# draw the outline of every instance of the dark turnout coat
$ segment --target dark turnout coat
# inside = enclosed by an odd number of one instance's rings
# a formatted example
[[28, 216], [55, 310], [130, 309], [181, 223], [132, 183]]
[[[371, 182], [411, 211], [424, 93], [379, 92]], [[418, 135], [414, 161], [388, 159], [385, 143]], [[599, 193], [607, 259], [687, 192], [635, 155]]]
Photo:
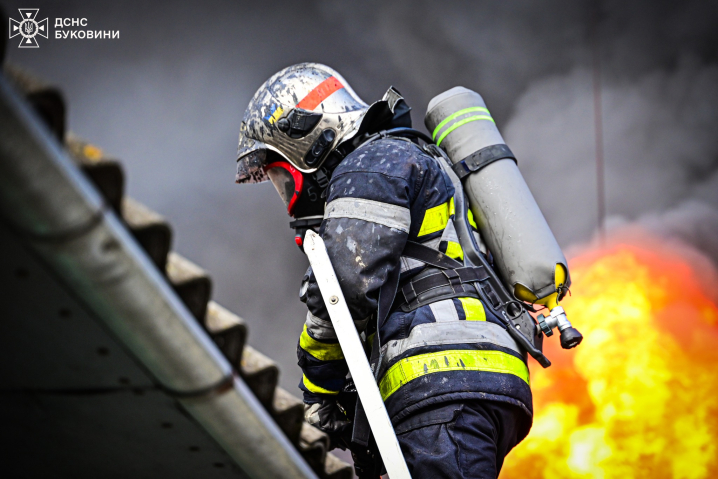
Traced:
[[[408, 240], [424, 244], [460, 261], [464, 256], [453, 225], [455, 187], [437, 160], [416, 144], [406, 139], [387, 137], [364, 144], [347, 156], [335, 169], [329, 185], [324, 217], [320, 230], [356, 326], [372, 345], [378, 322], [379, 344], [383, 352], [376, 379], [390, 416], [395, 424], [416, 412], [443, 404], [479, 400], [491, 400], [518, 406], [530, 418], [533, 410], [526, 357], [506, 331], [502, 323], [477, 297], [462, 296], [436, 301], [413, 309], [407, 308], [400, 288], [411, 278], [429, 268], [425, 263], [402, 255]], [[300, 295], [309, 308], [298, 348], [299, 363], [304, 373], [300, 386], [306, 403], [316, 402], [324, 396], [336, 395], [345, 385], [348, 369], [311, 269], [304, 278]], [[388, 312], [376, 315], [381, 302]]]

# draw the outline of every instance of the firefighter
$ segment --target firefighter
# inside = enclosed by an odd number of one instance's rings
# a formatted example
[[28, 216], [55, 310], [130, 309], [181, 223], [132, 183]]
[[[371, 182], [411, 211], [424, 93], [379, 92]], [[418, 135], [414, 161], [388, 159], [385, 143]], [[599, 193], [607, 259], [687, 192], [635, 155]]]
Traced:
[[[456, 213], [454, 197], [457, 192], [439, 158], [424, 144], [432, 141], [411, 128], [409, 107], [398, 92], [391, 87], [381, 100], [367, 106], [336, 71], [316, 63], [302, 63], [281, 70], [261, 86], [249, 104], [240, 127], [236, 183], [272, 182], [288, 210], [300, 249], [305, 232], [310, 228], [322, 235], [357, 329], [371, 351], [378, 385], [413, 478], [497, 478], [506, 454], [527, 435], [532, 423], [532, 397], [529, 383], [526, 352], [510, 337], [505, 324], [468, 284], [479, 279], [467, 267], [460, 278], [457, 274], [465, 256], [453, 224]], [[309, 308], [297, 349], [307, 421], [330, 435], [335, 444], [347, 445], [354, 411], [337, 401], [350, 383], [347, 366], [310, 267], [301, 282], [300, 298]], [[358, 427], [354, 428], [354, 444], [367, 445]], [[467, 218], [478, 235], [473, 218]]]

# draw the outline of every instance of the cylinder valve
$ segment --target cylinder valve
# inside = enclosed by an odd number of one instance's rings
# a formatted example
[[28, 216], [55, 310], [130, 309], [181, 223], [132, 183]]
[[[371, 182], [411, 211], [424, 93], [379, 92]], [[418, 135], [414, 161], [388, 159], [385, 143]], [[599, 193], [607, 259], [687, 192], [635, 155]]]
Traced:
[[554, 328], [558, 328], [560, 332], [560, 338], [562, 349], [570, 349], [575, 347], [581, 343], [583, 337], [579, 331], [575, 329], [567, 318], [563, 307], [559, 306], [555, 306], [550, 312], [548, 317], [542, 314], [538, 316], [538, 324], [546, 336], [552, 336]]

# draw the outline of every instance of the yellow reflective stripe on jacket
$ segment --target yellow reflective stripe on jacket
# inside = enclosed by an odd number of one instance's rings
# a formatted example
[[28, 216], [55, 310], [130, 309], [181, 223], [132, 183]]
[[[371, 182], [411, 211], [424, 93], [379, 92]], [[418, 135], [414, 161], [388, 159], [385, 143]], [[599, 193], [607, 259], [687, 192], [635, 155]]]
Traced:
[[476, 223], [472, 212], [471, 209], [468, 209], [467, 214], [468, 212], [468, 219], [470, 224], [474, 229], [478, 230], [478, 227]]
[[383, 400], [387, 399], [403, 385], [422, 376], [434, 373], [452, 371], [480, 371], [513, 374], [529, 384], [529, 372], [527, 366], [522, 360], [502, 351], [488, 350], [448, 350], [414, 356], [400, 360], [390, 368], [381, 380], [379, 386]]
[[310, 336], [308, 333], [306, 323], [300, 337], [300, 347], [310, 355], [319, 360], [324, 361], [344, 359], [344, 356], [341, 347], [338, 343], [326, 343], [318, 341]]
[[340, 392], [338, 391], [334, 391], [328, 390], [312, 383], [304, 374], [303, 377], [303, 384], [310, 392], [319, 394], [336, 395]]
[[447, 225], [451, 215], [455, 213], [453, 196], [449, 201], [440, 205], [431, 208], [425, 211], [424, 217], [418, 236], [422, 236], [443, 230]]
[[462, 297], [458, 298], [461, 303], [465, 314], [465, 319], [468, 321], [486, 321], [486, 315], [484, 307], [480, 300], [474, 298], [468, 297]]
[[457, 260], [462, 261], [464, 255], [463, 250], [460, 244], [452, 241], [447, 241], [447, 248], [445, 254], [450, 257]]

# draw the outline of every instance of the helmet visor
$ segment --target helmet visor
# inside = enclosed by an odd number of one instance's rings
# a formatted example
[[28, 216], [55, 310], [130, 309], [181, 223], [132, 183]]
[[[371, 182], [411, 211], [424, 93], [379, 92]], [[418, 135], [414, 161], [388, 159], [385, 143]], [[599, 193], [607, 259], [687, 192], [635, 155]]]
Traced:
[[301, 193], [303, 185], [303, 177], [301, 173], [289, 163], [285, 161], [278, 161], [270, 164], [265, 168], [266, 173], [287, 208], [288, 214], [293, 215], [294, 207]]
[[237, 161], [237, 170], [235, 182], [239, 184], [258, 183], [268, 181], [269, 179], [264, 170], [264, 166], [266, 165], [267, 151], [264, 149], [257, 149], [241, 157]]
[[272, 168], [267, 171], [267, 174], [285, 205], [288, 209], [290, 203], [296, 194], [295, 183], [294, 179], [289, 171], [283, 168]]

